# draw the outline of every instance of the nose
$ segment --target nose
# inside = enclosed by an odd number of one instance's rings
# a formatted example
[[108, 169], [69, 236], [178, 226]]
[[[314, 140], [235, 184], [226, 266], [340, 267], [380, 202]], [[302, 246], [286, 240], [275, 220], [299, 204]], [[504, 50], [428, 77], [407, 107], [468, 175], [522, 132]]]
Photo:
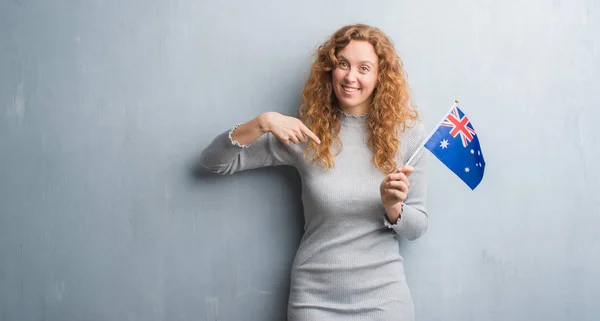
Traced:
[[349, 69], [346, 73], [344, 77], [344, 80], [348, 83], [352, 83], [356, 82], [357, 77], [353, 70], [354, 69]]

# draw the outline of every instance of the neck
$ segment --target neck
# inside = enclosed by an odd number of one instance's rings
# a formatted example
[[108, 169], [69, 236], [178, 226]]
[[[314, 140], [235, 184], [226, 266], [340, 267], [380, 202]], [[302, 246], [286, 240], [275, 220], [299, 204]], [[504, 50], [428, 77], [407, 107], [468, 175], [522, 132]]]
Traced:
[[348, 115], [364, 115], [368, 114], [370, 104], [365, 104], [361, 105], [352, 107], [342, 106], [340, 104], [339, 108], [341, 111]]
[[344, 109], [340, 108], [340, 111], [347, 115], [358, 116], [363, 116], [368, 114], [368, 111], [366, 110], [348, 109]]

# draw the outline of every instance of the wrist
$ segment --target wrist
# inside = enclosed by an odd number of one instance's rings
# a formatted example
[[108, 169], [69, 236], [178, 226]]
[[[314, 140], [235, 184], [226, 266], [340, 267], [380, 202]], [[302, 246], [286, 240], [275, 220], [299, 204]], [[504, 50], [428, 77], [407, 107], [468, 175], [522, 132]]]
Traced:
[[264, 134], [270, 131], [269, 120], [271, 116], [272, 112], [267, 112], [260, 114], [257, 118], [257, 123], [259, 131]]
[[394, 224], [396, 223], [398, 219], [400, 219], [403, 209], [403, 202], [399, 202], [389, 207], [385, 207], [386, 213], [388, 217], [389, 220]]
[[394, 204], [389, 206], [385, 206], [386, 212], [396, 212], [400, 213], [402, 210], [404, 202], [400, 201]]

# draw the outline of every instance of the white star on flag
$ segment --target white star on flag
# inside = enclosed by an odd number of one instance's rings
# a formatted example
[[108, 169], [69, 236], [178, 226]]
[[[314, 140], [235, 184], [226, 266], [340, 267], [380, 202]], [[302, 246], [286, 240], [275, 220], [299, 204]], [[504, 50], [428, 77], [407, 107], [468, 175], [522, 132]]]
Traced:
[[470, 170], [467, 166], [467, 168], [465, 168], [465, 172], [468, 172], [466, 173], [470, 172]]
[[449, 144], [448, 140], [445, 139], [441, 141], [440, 146], [443, 149], [447, 148]]
[[472, 149], [470, 150], [471, 154], [474, 154], [475, 151]]

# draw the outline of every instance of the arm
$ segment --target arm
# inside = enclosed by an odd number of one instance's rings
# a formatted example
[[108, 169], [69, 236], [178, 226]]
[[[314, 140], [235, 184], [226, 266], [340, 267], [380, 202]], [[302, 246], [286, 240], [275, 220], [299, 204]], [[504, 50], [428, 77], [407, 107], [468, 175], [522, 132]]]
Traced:
[[[384, 225], [392, 229], [399, 235], [409, 240], [414, 240], [420, 237], [426, 232], [428, 225], [428, 216], [425, 205], [427, 189], [427, 179], [426, 175], [427, 157], [424, 150], [420, 150], [421, 155], [417, 155], [413, 164], [414, 170], [408, 178], [410, 183], [406, 199], [387, 209], [384, 218]], [[423, 142], [424, 136], [424, 127], [420, 124], [407, 131], [403, 140], [406, 145], [406, 149], [403, 154], [405, 161], [409, 159]]]
[[230, 139], [237, 142], [243, 146], [246, 146], [251, 144], [263, 135], [269, 132], [265, 119], [266, 118], [265, 114], [262, 114], [246, 123], [241, 124], [232, 130], [231, 131]]
[[200, 158], [201, 165], [210, 171], [223, 175], [260, 167], [283, 165], [295, 165], [296, 155], [301, 155], [303, 148], [297, 144], [306, 142], [306, 136], [317, 138], [297, 118], [284, 116], [278, 113], [264, 113], [249, 121], [219, 135], [203, 151]]

